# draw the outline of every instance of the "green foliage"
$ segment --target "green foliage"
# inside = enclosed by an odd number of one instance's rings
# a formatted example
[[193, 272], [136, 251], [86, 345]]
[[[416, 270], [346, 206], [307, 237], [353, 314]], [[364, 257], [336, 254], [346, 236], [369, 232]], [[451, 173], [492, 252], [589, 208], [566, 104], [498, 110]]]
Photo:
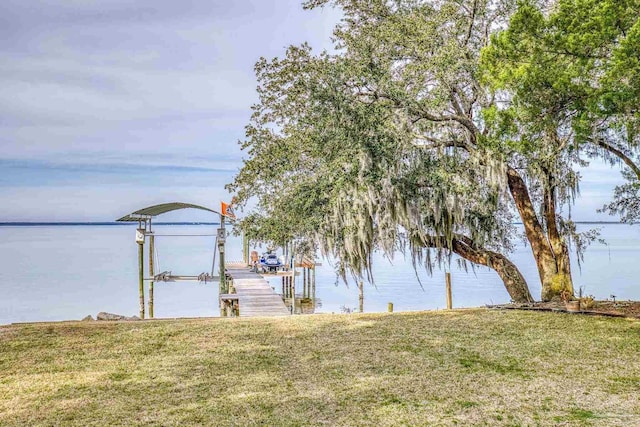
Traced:
[[[574, 164], [584, 163], [581, 156], [598, 157], [616, 163], [622, 160], [631, 165], [630, 155], [637, 152], [640, 142], [638, 135], [639, 126], [640, 64], [640, 3], [636, 0], [561, 0], [553, 2], [539, 2], [527, 0], [521, 2], [509, 22], [508, 28], [493, 35], [489, 46], [483, 50], [481, 60], [483, 81], [507, 100], [502, 109], [517, 123], [517, 134], [522, 142], [515, 148], [536, 161], [529, 165], [534, 174], [536, 167], [560, 175]], [[605, 208], [612, 213], [625, 213], [627, 218], [640, 216], [640, 210], [633, 209], [628, 186], [619, 190], [614, 196], [615, 202]], [[570, 175], [565, 175], [567, 180], [556, 180], [554, 184], [563, 186], [565, 195], [577, 190], [577, 180]], [[490, 120], [496, 121], [494, 112]]]
[[[307, 45], [289, 47], [284, 58], [262, 59], [256, 64], [260, 101], [255, 107], [243, 146], [250, 156], [229, 189], [237, 193], [240, 204], [256, 198], [256, 211], [239, 224], [252, 236], [277, 243], [294, 240], [314, 242], [341, 261], [341, 273], [350, 270], [357, 275], [370, 270], [371, 252], [380, 249], [391, 255], [397, 249], [409, 248], [416, 261], [423, 261], [431, 268], [431, 252], [422, 253], [424, 245], [435, 248], [436, 261], [449, 259], [453, 237], [464, 233], [476, 246], [493, 249], [508, 249], [512, 230], [505, 192], [504, 158], [494, 140], [482, 137], [474, 117], [476, 108], [486, 100], [484, 90], [476, 84], [477, 58], [492, 17], [504, 13], [497, 4], [479, 2], [472, 10], [450, 0], [437, 7], [427, 2], [338, 1], [346, 16], [335, 32], [338, 54], [313, 54]], [[507, 116], [495, 126], [510, 128], [513, 122]], [[328, 2], [308, 2], [306, 7], [317, 7]]]
[[604, 206], [600, 211], [603, 212], [608, 212], [613, 215], [619, 215], [622, 222], [629, 223], [636, 223], [640, 218], [640, 177], [625, 169], [622, 173], [627, 182], [625, 184], [618, 186], [614, 189], [614, 200]]

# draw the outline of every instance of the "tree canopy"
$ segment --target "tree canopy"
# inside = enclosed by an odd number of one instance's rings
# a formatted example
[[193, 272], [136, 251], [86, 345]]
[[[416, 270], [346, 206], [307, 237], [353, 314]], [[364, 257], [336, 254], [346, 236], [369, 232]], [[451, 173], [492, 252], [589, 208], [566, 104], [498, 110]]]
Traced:
[[[515, 130], [520, 136], [521, 149], [543, 153], [551, 146], [550, 158], [557, 159], [564, 155], [566, 162], [583, 163], [585, 159], [597, 157], [613, 163], [622, 163], [625, 167], [623, 174], [630, 183], [616, 188], [613, 202], [604, 208], [614, 214], [623, 214], [623, 220], [632, 220], [640, 215], [638, 193], [640, 178], [640, 170], [633, 159], [637, 156], [640, 140], [640, 82], [640, 3], [636, 0], [574, 0], [542, 3], [524, 0], [511, 18], [508, 29], [493, 35], [491, 45], [483, 50], [482, 66], [485, 71], [484, 76], [493, 89], [506, 96], [509, 107], [499, 112], [516, 124]], [[542, 136], [557, 128], [556, 148]], [[577, 180], [566, 183], [576, 188]], [[542, 147], [534, 141], [543, 142]]]
[[[620, 150], [619, 141], [608, 138], [611, 132], [632, 132], [633, 100], [625, 95], [596, 95], [586, 84], [593, 79], [586, 64], [564, 64], [562, 49], [583, 43], [579, 41], [553, 47], [562, 53], [554, 55], [536, 31], [563, 16], [572, 12], [562, 4], [541, 5], [523, 2], [513, 11], [512, 2], [495, 0], [457, 1], [313, 0], [306, 7], [334, 5], [343, 9], [344, 18], [334, 32], [337, 52], [314, 54], [307, 45], [289, 47], [284, 58], [261, 59], [256, 66], [260, 96], [242, 144], [249, 156], [230, 188], [243, 204], [255, 196], [258, 209], [241, 224], [256, 237], [278, 243], [297, 239], [312, 242], [339, 259], [342, 272], [370, 273], [371, 252], [380, 249], [390, 255], [398, 249], [409, 250], [415, 261], [424, 261], [428, 267], [456, 253], [464, 259], [496, 269], [514, 300], [531, 300], [526, 282], [506, 256], [514, 236], [513, 213], [521, 220], [539, 270], [545, 300], [572, 289], [568, 250], [569, 227], [558, 209], [572, 200], [579, 178], [572, 168], [583, 152], [592, 156], [607, 150], [600, 141]], [[615, 110], [593, 112], [597, 99], [615, 99]], [[557, 27], [554, 39], [562, 39], [567, 26]], [[553, 70], [545, 75], [543, 58], [553, 63]], [[587, 123], [599, 124], [601, 130], [586, 132]], [[603, 37], [612, 44], [621, 44], [622, 37]], [[611, 87], [623, 92], [622, 85], [611, 83]]]

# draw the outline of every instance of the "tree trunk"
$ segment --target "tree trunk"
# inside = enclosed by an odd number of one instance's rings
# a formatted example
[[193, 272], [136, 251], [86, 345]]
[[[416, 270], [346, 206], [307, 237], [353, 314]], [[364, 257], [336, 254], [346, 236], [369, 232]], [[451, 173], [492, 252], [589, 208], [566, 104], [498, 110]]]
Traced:
[[520, 303], [532, 302], [533, 300], [527, 285], [526, 281], [515, 264], [514, 264], [505, 256], [499, 253], [476, 247], [472, 243], [470, 239], [457, 237], [452, 240], [452, 250], [460, 256], [474, 263], [486, 266], [495, 270], [502, 280], [508, 293], [513, 301]]
[[555, 203], [552, 190], [545, 192], [544, 209], [547, 222], [548, 236], [545, 232], [536, 214], [525, 183], [517, 171], [512, 168], [508, 168], [507, 175], [509, 188], [524, 226], [526, 236], [530, 244], [536, 263], [542, 287], [541, 300], [548, 301], [559, 296], [566, 290], [573, 296], [573, 290], [568, 249], [557, 230], [555, 207]]
[[558, 231], [557, 222], [555, 194], [554, 187], [553, 178], [549, 173], [548, 177], [547, 188], [544, 192], [544, 197], [543, 204], [545, 219], [547, 226], [549, 243], [554, 256], [557, 275], [556, 280], [551, 289], [547, 289], [547, 296], [543, 287], [543, 291], [542, 300], [549, 300], [558, 295], [556, 291], [562, 292], [566, 291], [573, 296], [573, 287], [571, 278], [570, 261], [568, 248], [566, 243]]
[[424, 247], [441, 248], [446, 248], [450, 250], [465, 259], [473, 263], [486, 266], [495, 270], [502, 280], [508, 293], [513, 301], [520, 303], [532, 302], [533, 300], [526, 281], [515, 264], [513, 264], [505, 255], [482, 248], [476, 246], [471, 239], [465, 236], [456, 235], [449, 243], [445, 237], [427, 236], [420, 236], [420, 245]]

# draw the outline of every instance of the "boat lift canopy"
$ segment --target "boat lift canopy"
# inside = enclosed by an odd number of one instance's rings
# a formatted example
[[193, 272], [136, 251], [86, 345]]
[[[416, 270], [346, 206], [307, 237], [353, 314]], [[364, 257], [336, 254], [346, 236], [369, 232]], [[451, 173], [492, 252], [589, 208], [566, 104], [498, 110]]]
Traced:
[[209, 208], [193, 204], [178, 202], [172, 202], [152, 206], [141, 209], [124, 216], [116, 220], [118, 222], [137, 222], [150, 220], [152, 217], [176, 210], [190, 208], [204, 210], [221, 215], [220, 212], [213, 210]]

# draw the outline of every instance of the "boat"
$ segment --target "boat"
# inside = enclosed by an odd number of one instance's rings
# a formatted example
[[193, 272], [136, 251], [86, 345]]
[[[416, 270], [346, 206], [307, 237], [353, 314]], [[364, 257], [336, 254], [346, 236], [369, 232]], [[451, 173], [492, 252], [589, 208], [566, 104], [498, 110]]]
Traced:
[[275, 253], [268, 252], [263, 254], [260, 260], [260, 265], [262, 269], [263, 273], [275, 273], [285, 265], [282, 262]]

